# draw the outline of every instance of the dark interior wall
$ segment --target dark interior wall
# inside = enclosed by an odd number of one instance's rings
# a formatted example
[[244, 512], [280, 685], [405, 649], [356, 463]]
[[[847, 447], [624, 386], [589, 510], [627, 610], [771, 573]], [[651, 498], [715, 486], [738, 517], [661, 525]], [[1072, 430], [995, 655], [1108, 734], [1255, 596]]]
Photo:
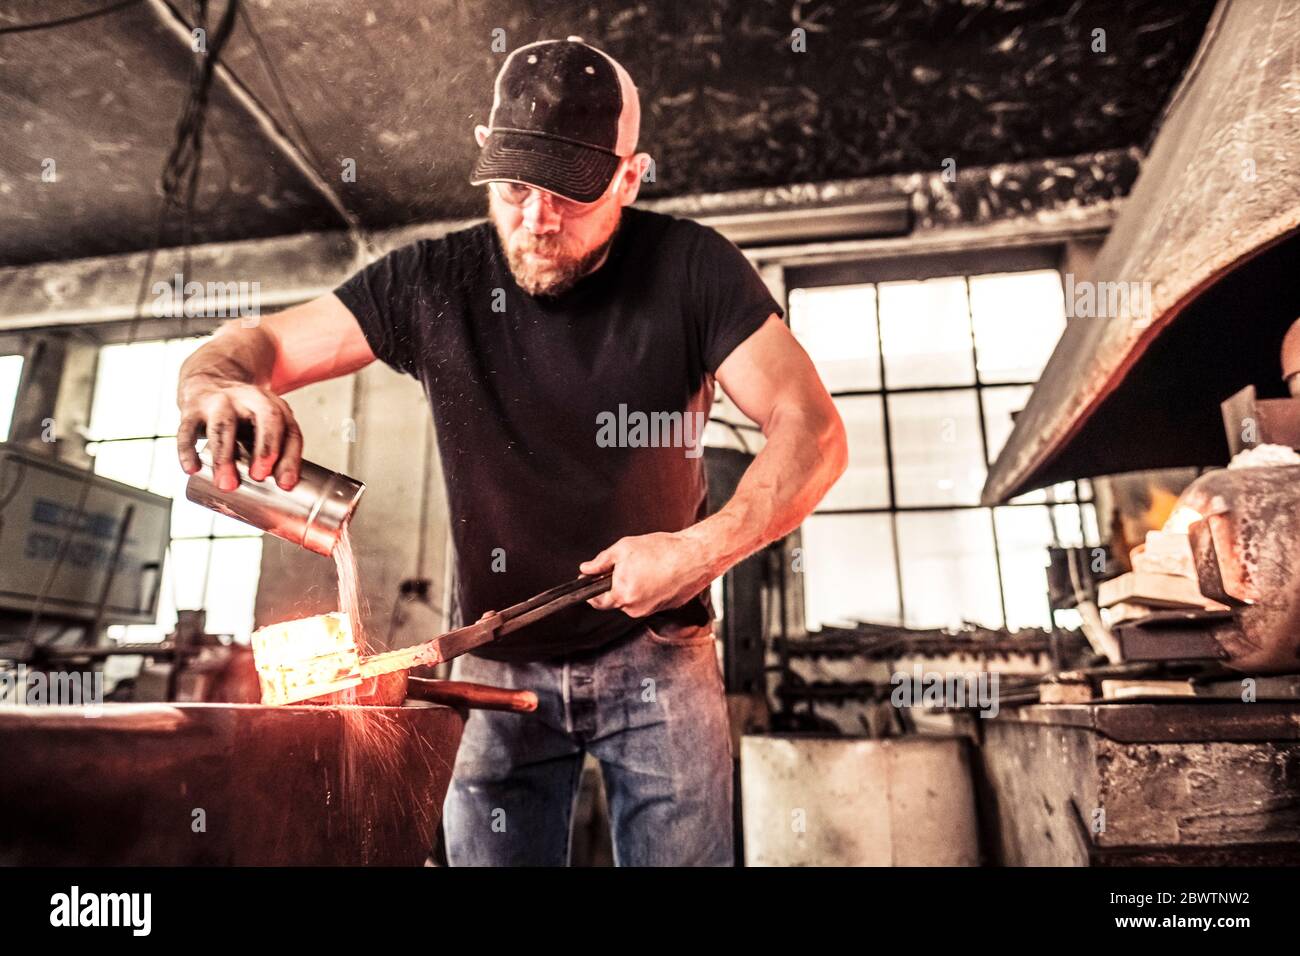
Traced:
[[[244, 0], [248, 19], [239, 22], [224, 61], [271, 114], [319, 159], [319, 170], [368, 227], [478, 214], [482, 194], [465, 182], [473, 156], [472, 126], [488, 119], [492, 78], [506, 54], [492, 50], [495, 35], [510, 49], [539, 38], [578, 34], [624, 61], [642, 91], [643, 145], [658, 161], [647, 198], [933, 169], [951, 157], [959, 168], [1144, 145], [1159, 111], [1195, 49], [1213, 5], [1209, 0], [919, 0], [883, 2], [704, 0], [692, 3], [578, 3], [427, 0]], [[48, 31], [0, 37], [0, 266], [147, 249], [154, 239], [158, 200], [157, 179], [182, 105], [193, 52], [161, 26], [157, 11], [144, 1], [108, 16]], [[227, 95], [214, 96], [193, 242], [244, 239], [340, 226], [339, 219]], [[0, 25], [48, 18], [56, 13], [47, 2], [0, 3]], [[247, 25], [251, 22], [299, 123], [290, 117]], [[57, 13], [95, 9], [101, 0], [69, 0]], [[177, 222], [164, 222], [163, 245], [183, 242]], [[40, 179], [45, 159], [56, 160], [57, 181]], [[356, 182], [342, 180], [344, 159], [356, 160]], [[795, 28], [805, 30], [806, 52], [791, 50]], [[1105, 52], [1093, 52], [1094, 30], [1105, 30]], [[188, 15], [192, 4], [173, 0], [173, 8]]]

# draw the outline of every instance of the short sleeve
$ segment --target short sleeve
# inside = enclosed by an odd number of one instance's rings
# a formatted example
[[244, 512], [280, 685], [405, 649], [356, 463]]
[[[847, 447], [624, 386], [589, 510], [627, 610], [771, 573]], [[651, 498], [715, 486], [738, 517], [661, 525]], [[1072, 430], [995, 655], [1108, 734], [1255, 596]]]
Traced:
[[771, 314], [784, 317], [784, 311], [772, 295], [751, 263], [734, 244], [710, 227], [699, 225], [689, 268], [691, 304], [697, 317], [701, 352], [707, 372], [712, 375], [738, 345], [760, 328]]
[[394, 250], [361, 269], [336, 288], [333, 292], [355, 316], [372, 351], [378, 359], [397, 371], [417, 376], [417, 319], [422, 311], [422, 300], [429, 295], [427, 271], [424, 267], [421, 243], [414, 243]]

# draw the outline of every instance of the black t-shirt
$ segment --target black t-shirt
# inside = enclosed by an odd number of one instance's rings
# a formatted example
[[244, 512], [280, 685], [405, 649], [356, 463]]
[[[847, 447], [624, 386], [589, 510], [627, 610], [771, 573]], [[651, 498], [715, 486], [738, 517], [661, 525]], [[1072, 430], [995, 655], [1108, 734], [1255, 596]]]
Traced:
[[[698, 447], [688, 447], [713, 404], [713, 374], [732, 350], [781, 309], [739, 249], [715, 231], [689, 220], [626, 207], [605, 263], [560, 297], [527, 296], [514, 282], [494, 227], [489, 222], [396, 249], [348, 279], [334, 291], [356, 317], [376, 357], [421, 382], [431, 405], [446, 484], [456, 557], [458, 620], [465, 623], [579, 576], [578, 565], [623, 536], [683, 529], [706, 516], [706, 483]], [[635, 621], [620, 611], [599, 611], [582, 603], [479, 648], [478, 656], [505, 661], [543, 660], [593, 648], [629, 632]], [[707, 589], [678, 609], [658, 613], [649, 623], [706, 624], [713, 616]]]

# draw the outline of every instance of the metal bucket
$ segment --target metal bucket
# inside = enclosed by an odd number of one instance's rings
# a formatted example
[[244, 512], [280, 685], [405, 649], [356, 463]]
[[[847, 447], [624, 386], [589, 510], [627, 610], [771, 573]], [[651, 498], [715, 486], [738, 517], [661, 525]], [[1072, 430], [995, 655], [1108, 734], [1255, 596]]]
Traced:
[[249, 473], [251, 459], [247, 445], [237, 442], [235, 459], [238, 483], [234, 491], [223, 491], [215, 485], [210, 449], [206, 444], [199, 452], [200, 470], [189, 477], [186, 488], [186, 499], [239, 520], [326, 557], [331, 555], [365, 488], [364, 483], [305, 460], [301, 464], [299, 480], [291, 490], [283, 490], [271, 475], [260, 481], [252, 479]]
[[0, 865], [422, 865], [431, 850], [465, 721], [465, 712], [446, 706], [364, 707], [275, 707], [211, 704], [107, 704], [97, 707], [14, 706], [0, 708], [0, 821]]

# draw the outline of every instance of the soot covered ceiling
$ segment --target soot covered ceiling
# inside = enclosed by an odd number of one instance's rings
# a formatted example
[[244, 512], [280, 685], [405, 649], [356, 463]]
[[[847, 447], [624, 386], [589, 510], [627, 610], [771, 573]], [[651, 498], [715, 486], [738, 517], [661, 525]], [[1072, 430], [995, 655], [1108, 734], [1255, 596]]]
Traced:
[[[192, 242], [213, 242], [342, 227], [341, 218], [254, 118], [262, 109], [306, 151], [349, 210], [369, 229], [479, 214], [482, 193], [465, 182], [474, 155], [473, 125], [487, 122], [493, 76], [506, 54], [492, 49], [576, 33], [622, 61], [639, 85], [643, 108], [642, 147], [656, 159], [656, 179], [642, 190], [645, 198], [936, 169], [949, 157], [960, 165], [985, 165], [1145, 144], [1162, 107], [1194, 52], [1214, 4], [1205, 0], [1041, 0], [695, 0], [689, 3], [546, 3], [539, 0], [247, 0], [221, 59], [255, 102], [253, 110], [219, 82], [212, 91]], [[0, 1], [0, 266], [145, 250], [155, 242], [160, 176], [186, 95], [193, 53], [168, 17], [194, 22], [193, 0], [135, 0], [108, 14], [51, 29], [6, 33], [4, 28], [118, 5], [106, 0]], [[166, 220], [160, 244], [181, 245], [179, 223]], [[209, 23], [218, 19], [226, 0], [210, 0]], [[792, 49], [795, 28], [803, 29], [804, 51]], [[345, 161], [355, 161], [355, 182], [343, 177]]]

